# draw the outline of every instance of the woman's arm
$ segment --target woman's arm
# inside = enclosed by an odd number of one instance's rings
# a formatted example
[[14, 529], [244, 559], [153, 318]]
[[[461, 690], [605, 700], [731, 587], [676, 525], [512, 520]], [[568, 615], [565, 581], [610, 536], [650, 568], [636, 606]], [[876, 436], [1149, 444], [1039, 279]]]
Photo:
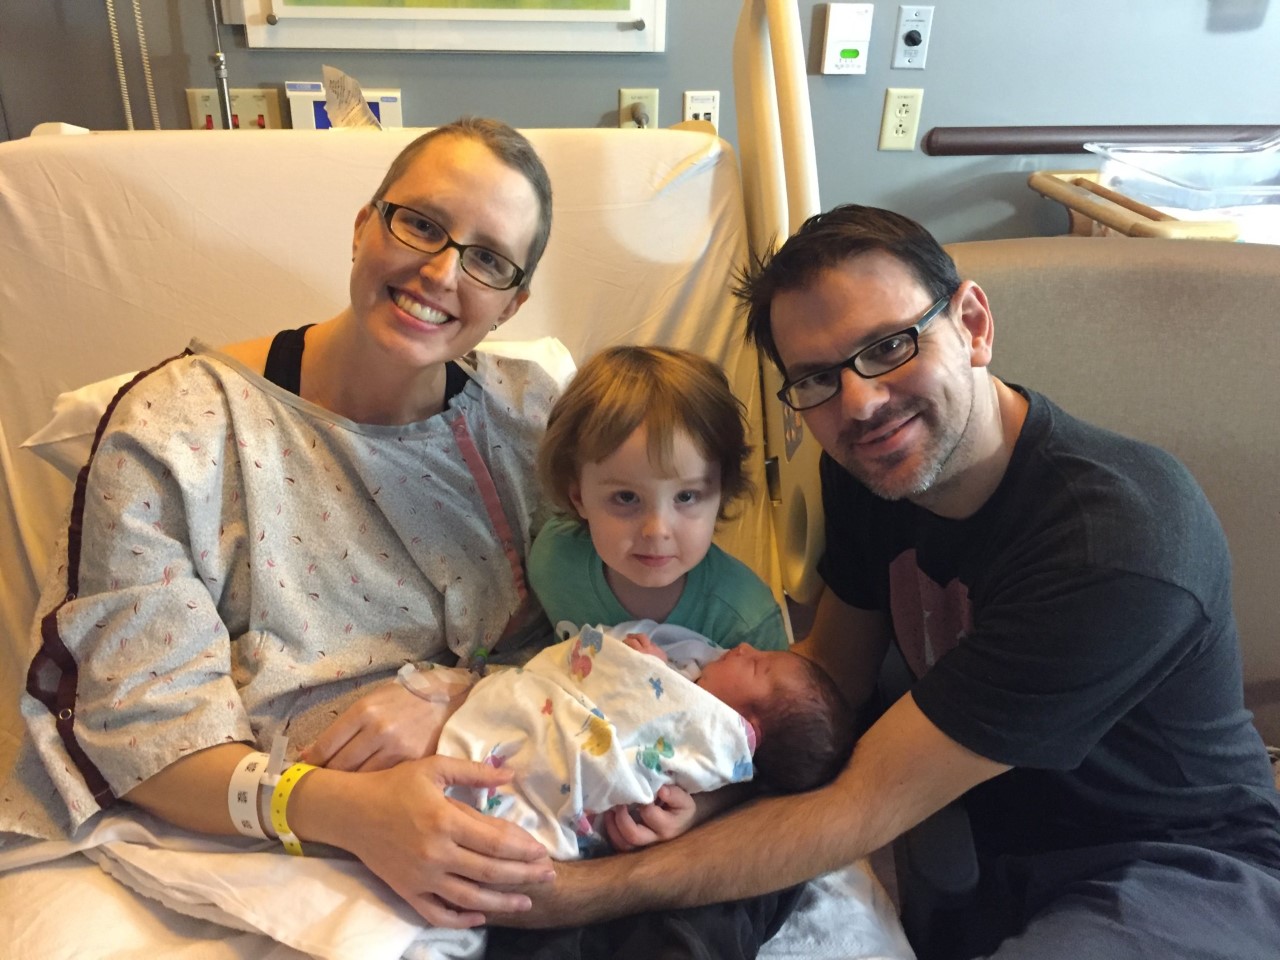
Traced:
[[[496, 787], [510, 780], [510, 773], [480, 764], [436, 756], [375, 773], [351, 773], [322, 769], [311, 771], [296, 785], [286, 810], [290, 829], [303, 841], [321, 842], [352, 852], [434, 926], [467, 927], [483, 923], [485, 912], [526, 910], [531, 900], [523, 893], [499, 892], [492, 885], [539, 884], [555, 878], [544, 848], [520, 828], [499, 819], [486, 816], [443, 795], [446, 786]], [[126, 794], [125, 799], [181, 827], [216, 834], [235, 834], [225, 799], [232, 772], [249, 748], [243, 744], [226, 744], [196, 752], [172, 764]]]

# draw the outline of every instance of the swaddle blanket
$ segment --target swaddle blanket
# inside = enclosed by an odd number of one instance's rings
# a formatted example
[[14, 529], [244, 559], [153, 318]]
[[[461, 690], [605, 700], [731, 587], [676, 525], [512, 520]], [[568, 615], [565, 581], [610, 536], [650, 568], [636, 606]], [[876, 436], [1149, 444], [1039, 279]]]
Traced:
[[753, 775], [748, 724], [737, 712], [656, 658], [631, 649], [622, 641], [630, 624], [614, 628], [585, 627], [579, 635], [542, 651], [523, 667], [499, 671], [481, 680], [442, 730], [438, 752], [516, 770], [512, 783], [492, 791], [458, 790], [454, 795], [484, 811], [512, 820], [544, 844], [554, 859], [572, 859], [605, 851], [607, 844], [594, 826], [597, 815], [617, 805], [651, 803], [662, 785], [672, 782], [691, 793], [711, 790]]

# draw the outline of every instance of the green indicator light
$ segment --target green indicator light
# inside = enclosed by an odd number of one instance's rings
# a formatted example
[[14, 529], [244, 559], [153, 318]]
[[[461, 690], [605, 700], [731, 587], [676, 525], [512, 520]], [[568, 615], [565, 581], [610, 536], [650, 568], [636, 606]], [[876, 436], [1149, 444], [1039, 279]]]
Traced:
[[857, 48], [842, 49], [840, 54], [841, 58], [848, 59], [857, 59], [860, 55], [860, 50]]

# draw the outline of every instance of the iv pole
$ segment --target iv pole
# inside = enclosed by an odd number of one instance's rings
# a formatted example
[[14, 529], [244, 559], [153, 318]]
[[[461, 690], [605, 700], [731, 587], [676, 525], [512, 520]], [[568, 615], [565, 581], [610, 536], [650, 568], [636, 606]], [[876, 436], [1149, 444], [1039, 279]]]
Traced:
[[209, 0], [211, 16], [213, 24], [216, 52], [209, 57], [214, 67], [215, 81], [218, 97], [223, 129], [232, 130], [232, 114], [227, 75], [226, 59], [222, 50], [220, 40], [219, 19], [217, 9], [217, 0]]

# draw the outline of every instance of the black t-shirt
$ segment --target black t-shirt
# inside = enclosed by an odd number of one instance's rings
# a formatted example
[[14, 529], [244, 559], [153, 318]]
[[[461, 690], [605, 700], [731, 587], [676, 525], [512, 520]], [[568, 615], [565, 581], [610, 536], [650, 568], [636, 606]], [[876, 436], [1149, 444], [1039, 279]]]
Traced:
[[906, 501], [888, 502], [873, 495], [824, 454], [821, 468], [828, 545], [818, 571], [837, 596], [854, 607], [889, 611], [899, 648], [918, 678], [912, 694], [923, 713], [947, 735], [978, 754], [1016, 768], [972, 790], [966, 800], [983, 853], [1030, 853], [1129, 840], [1185, 841], [1280, 866], [1280, 805], [1263, 745], [1243, 704], [1240, 651], [1231, 605], [1230, 557], [1221, 527], [1200, 488], [1182, 465], [1163, 451], [1082, 422], [1034, 392], [1022, 391], [1029, 400], [1029, 412], [1001, 485], [977, 513], [961, 521], [943, 519]]

